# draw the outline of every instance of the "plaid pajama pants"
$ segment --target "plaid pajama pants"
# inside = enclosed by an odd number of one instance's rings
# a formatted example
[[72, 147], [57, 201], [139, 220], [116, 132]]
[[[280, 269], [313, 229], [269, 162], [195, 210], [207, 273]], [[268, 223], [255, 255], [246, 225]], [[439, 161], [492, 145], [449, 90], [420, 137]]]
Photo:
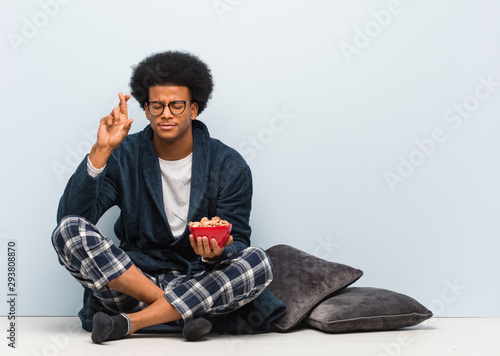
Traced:
[[[175, 269], [155, 276], [143, 274], [165, 291], [165, 297], [180, 313], [184, 322], [205, 315], [219, 315], [233, 311], [255, 299], [272, 280], [272, 265], [268, 256], [261, 248], [250, 247], [233, 254], [216, 264], [212, 269], [195, 274], [185, 282], [185, 275]], [[106, 284], [123, 273], [133, 264], [128, 255], [100, 232], [95, 226], [82, 217], [68, 216], [62, 220], [53, 232], [52, 242], [61, 264], [113, 314], [135, 312], [146, 308], [147, 304], [120, 292], [108, 288]]]

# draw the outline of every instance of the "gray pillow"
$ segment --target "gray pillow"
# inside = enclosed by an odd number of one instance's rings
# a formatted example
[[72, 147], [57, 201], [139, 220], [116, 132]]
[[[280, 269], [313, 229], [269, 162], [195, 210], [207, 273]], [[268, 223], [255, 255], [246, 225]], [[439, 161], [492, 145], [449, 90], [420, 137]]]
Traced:
[[314, 309], [308, 317], [303, 320], [305, 324], [325, 332], [334, 333], [360, 331], [370, 331], [389, 330], [416, 325], [432, 317], [432, 312], [411, 297], [385, 289], [362, 287], [350, 287], [324, 301]]
[[338, 291], [353, 283], [362, 276], [363, 271], [345, 265], [328, 261], [314, 256], [288, 245], [276, 245], [266, 251], [271, 259], [274, 270], [274, 277], [268, 289], [287, 305], [285, 314], [273, 322], [274, 331], [283, 332], [289, 330], [298, 324], [321, 302]]

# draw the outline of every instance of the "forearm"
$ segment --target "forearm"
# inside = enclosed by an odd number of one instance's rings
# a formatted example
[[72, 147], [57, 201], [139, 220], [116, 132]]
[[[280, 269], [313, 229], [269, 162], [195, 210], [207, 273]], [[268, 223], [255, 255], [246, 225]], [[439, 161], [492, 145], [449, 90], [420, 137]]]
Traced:
[[233, 243], [224, 250], [224, 256], [235, 251], [240, 251], [250, 246], [250, 239], [251, 229], [249, 222], [251, 208], [252, 190], [252, 184], [251, 173], [248, 167], [233, 175], [232, 179], [221, 189], [217, 205], [217, 215], [226, 220], [232, 223], [233, 227], [231, 233], [233, 237]]
[[105, 172], [95, 178], [89, 175], [87, 165], [87, 156], [77, 168], [75, 172], [70, 179], [60, 200], [57, 215], [57, 221], [60, 221], [64, 216], [71, 215], [78, 215], [83, 217], [95, 224], [109, 207], [111, 199], [109, 199], [111, 190], [109, 188], [104, 191], [105, 179]]
[[94, 144], [88, 157], [91, 163], [94, 167], [98, 169], [103, 168], [106, 164], [113, 151], [112, 149], [108, 148], [101, 148], [96, 145], [98, 144]]
[[[104, 172], [98, 172], [108, 165], [111, 156], [114, 150], [118, 147], [128, 134], [133, 120], [128, 118], [127, 107], [127, 102], [130, 98], [130, 94], [124, 95], [119, 92], [120, 103], [118, 107], [113, 109], [110, 115], [105, 116], [101, 119], [97, 135], [97, 141], [93, 146], [90, 153], [80, 165], [67, 184], [65, 191], [60, 201], [57, 216], [58, 221], [68, 215], [80, 215], [95, 223], [106, 210], [117, 203], [118, 199], [118, 192], [117, 185], [112, 177], [108, 177]], [[87, 170], [87, 159], [93, 168], [90, 173]], [[96, 175], [94, 170], [98, 170]], [[108, 167], [105, 168], [109, 171]]]

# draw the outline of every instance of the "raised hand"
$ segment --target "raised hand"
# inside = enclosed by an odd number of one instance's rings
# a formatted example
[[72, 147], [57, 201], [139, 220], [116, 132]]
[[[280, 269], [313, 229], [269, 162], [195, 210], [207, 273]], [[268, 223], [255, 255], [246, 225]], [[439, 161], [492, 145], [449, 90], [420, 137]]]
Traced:
[[113, 150], [116, 149], [127, 135], [131, 127], [133, 120], [128, 118], [128, 114], [127, 101], [131, 98], [130, 94], [124, 95], [120, 92], [118, 95], [120, 100], [118, 107], [113, 109], [111, 113], [100, 120], [100, 124], [97, 136], [97, 140], [89, 156], [91, 162], [94, 167], [99, 168], [103, 167], [106, 163]]
[[132, 124], [133, 119], [128, 119], [127, 101], [131, 98], [130, 94], [124, 95], [120, 93], [118, 94], [120, 101], [118, 107], [113, 109], [109, 115], [102, 118], [100, 122], [100, 126], [98, 132], [98, 136], [96, 144], [100, 148], [114, 150], [123, 140], [127, 136]]

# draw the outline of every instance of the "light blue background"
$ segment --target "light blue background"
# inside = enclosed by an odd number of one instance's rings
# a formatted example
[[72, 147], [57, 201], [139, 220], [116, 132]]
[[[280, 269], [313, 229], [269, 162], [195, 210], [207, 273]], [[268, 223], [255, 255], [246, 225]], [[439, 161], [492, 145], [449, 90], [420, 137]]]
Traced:
[[[6, 240], [18, 240], [18, 315], [75, 315], [81, 304], [82, 289], [58, 263], [50, 242], [57, 205], [69, 176], [92, 145], [98, 123], [117, 103], [117, 92], [127, 92], [131, 66], [153, 52], [174, 49], [187, 50], [199, 55], [212, 69], [216, 84], [212, 100], [200, 119], [208, 125], [212, 135], [240, 151], [248, 160], [254, 174], [253, 244], [266, 248], [283, 242], [324, 258], [363, 269], [364, 275], [355, 285], [385, 288], [408, 294], [441, 316], [500, 317], [498, 276], [500, 176], [499, 160], [500, 68], [500, 3], [493, 1], [305, 1], [77, 1], [22, 1], [0, 2], [2, 130], [0, 134], [2, 177], [0, 219], [0, 291], [6, 291]], [[140, 131], [147, 123], [143, 111], [131, 100], [129, 115], [135, 119], [132, 131]], [[111, 210], [98, 224], [110, 237], [117, 210]], [[387, 173], [407, 175], [391, 187], [386, 178]], [[459, 105], [470, 108], [461, 114], [453, 113]], [[439, 133], [433, 145], [429, 142], [435, 129]], [[0, 314], [5, 315], [7, 303], [2, 303]], [[286, 112], [288, 123], [277, 119]], [[349, 56], [342, 48], [356, 49]], [[491, 81], [489, 90], [482, 82]]]

